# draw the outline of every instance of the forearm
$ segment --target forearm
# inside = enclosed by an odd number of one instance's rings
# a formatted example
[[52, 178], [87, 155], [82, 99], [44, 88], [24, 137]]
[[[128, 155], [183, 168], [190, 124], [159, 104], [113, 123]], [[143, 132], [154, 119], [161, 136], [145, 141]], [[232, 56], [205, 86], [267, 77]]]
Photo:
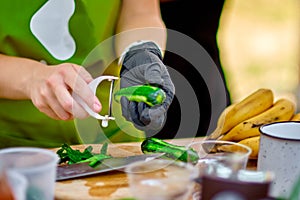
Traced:
[[58, 65], [53, 65], [49, 66], [34, 60], [3, 55], [0, 54], [0, 98], [12, 99], [16, 100], [25, 99], [31, 100], [35, 107], [53, 119], [60, 119], [67, 120], [75, 118], [83, 118], [88, 116], [88, 114], [71, 95], [75, 93], [91, 108], [97, 113], [101, 111], [101, 103], [88, 86], [88, 83], [93, 80], [90, 74], [81, 66], [71, 63], [62, 63]]
[[29, 99], [29, 81], [33, 78], [35, 71], [44, 68], [45, 65], [39, 62], [25, 58], [21, 58], [0, 54], [0, 98], [15, 99]]
[[160, 16], [159, 2], [155, 0], [140, 1], [132, 0], [123, 0], [123, 3], [117, 27], [117, 33], [121, 33], [116, 38], [116, 52], [119, 57], [128, 45], [139, 40], [149, 40], [153, 41], [157, 44], [163, 49], [165, 49], [166, 41], [166, 31], [165, 26]]

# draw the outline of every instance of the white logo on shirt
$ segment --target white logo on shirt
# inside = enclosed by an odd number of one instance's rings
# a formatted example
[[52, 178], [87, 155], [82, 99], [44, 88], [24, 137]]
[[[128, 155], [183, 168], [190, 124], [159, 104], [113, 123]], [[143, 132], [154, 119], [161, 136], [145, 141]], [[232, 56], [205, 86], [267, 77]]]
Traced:
[[59, 60], [66, 60], [70, 58], [74, 54], [76, 49], [76, 45], [74, 40], [69, 31], [69, 21], [75, 10], [75, 5], [74, 0], [48, 0], [32, 17], [30, 23], [30, 28], [32, 33], [37, 39], [47, 50], [53, 57]]

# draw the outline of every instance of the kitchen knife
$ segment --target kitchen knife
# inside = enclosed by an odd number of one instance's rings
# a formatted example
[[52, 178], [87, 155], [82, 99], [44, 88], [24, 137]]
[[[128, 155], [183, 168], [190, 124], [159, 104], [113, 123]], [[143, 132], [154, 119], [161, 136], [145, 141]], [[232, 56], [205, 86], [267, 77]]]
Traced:
[[119, 170], [134, 162], [139, 161], [145, 161], [149, 159], [153, 159], [161, 157], [164, 154], [145, 154], [141, 155], [132, 156], [124, 157], [114, 157], [103, 160], [99, 165], [95, 167], [91, 167], [86, 163], [78, 163], [67, 165], [62, 165], [57, 167], [56, 181], [59, 181], [71, 179], [86, 176], [93, 175], [101, 173], [115, 170]]

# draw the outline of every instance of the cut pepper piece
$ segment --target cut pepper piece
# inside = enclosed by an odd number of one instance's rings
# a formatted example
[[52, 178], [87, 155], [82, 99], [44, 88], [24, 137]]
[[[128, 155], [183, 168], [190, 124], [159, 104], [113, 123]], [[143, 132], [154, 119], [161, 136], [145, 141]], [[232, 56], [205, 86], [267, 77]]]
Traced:
[[122, 96], [126, 97], [129, 101], [142, 102], [143, 102], [152, 107], [152, 106], [160, 104], [162, 104], [166, 98], [166, 94], [161, 88], [153, 86], [147, 85], [135, 85], [137, 86], [132, 86], [120, 89], [114, 95], [115, 100], [119, 103]]

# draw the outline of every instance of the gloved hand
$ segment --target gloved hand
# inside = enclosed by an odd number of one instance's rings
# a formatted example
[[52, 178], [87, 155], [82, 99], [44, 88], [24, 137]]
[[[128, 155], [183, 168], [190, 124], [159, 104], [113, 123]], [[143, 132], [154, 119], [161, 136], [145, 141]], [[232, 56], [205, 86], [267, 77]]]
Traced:
[[120, 84], [121, 88], [137, 85], [141, 85], [148, 84], [159, 87], [165, 91], [166, 95], [166, 99], [161, 105], [157, 105], [150, 107], [144, 103], [140, 102], [140, 103], [129, 101], [124, 97], [121, 98], [122, 114], [127, 120], [132, 122], [139, 129], [149, 133], [153, 133], [160, 130], [163, 126], [166, 119], [167, 111], [174, 97], [175, 89], [165, 65], [163, 64], [161, 52], [156, 44], [152, 42], [147, 42], [131, 47], [124, 57], [120, 75], [121, 79]]

